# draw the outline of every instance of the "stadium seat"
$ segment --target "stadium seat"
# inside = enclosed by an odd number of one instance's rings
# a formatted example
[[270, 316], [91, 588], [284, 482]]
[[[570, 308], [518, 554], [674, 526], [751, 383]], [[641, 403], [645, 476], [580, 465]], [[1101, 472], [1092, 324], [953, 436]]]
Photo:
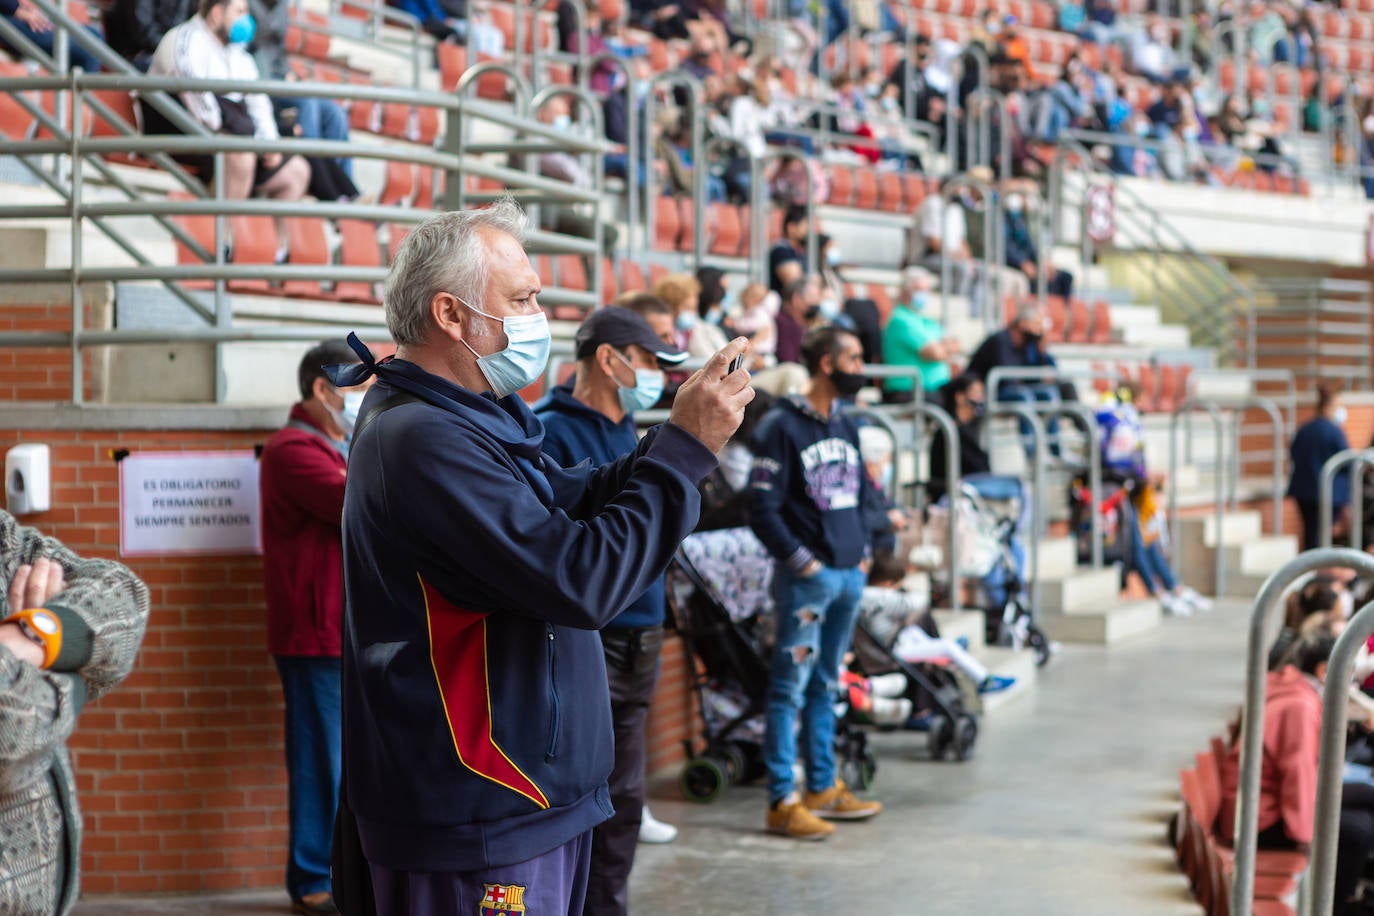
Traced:
[[649, 287], [651, 288], [664, 278], [668, 276], [671, 271], [666, 265], [659, 263], [650, 263], [648, 273]]
[[437, 58], [440, 72], [440, 84], [443, 91], [450, 92], [455, 89], [460, 78], [467, 68], [467, 52], [465, 47], [461, 45], [447, 42], [441, 42], [436, 47]]
[[1139, 392], [1136, 398], [1137, 409], [1143, 413], [1156, 411], [1157, 376], [1154, 367], [1148, 362], [1142, 362], [1139, 366], [1136, 380], [1139, 386]]
[[918, 173], [903, 173], [901, 177], [904, 195], [904, 208], [909, 212], [914, 212], [927, 195], [925, 177]]
[[1169, 364], [1160, 364], [1158, 372], [1159, 380], [1155, 406], [1158, 411], [1162, 412], [1171, 413], [1180, 402], [1179, 393], [1179, 375], [1176, 367]]
[[711, 204], [709, 210], [710, 253], [724, 257], [736, 257], [740, 249], [740, 240], [742, 232], [739, 207], [724, 203]]
[[427, 106], [417, 106], [414, 110], [414, 129], [411, 133], [409, 138], [416, 142], [428, 146], [433, 146], [439, 133], [440, 125], [440, 115], [438, 109]]
[[[115, 116], [139, 133], [141, 126], [141, 119], [132, 93], [122, 90], [98, 90], [93, 92], [92, 96], [108, 107]], [[116, 127], [114, 122], [92, 111], [92, 121], [90, 134], [91, 138], [110, 138], [123, 136], [122, 132]], [[123, 153], [112, 153], [103, 157], [108, 161], [125, 165], [148, 167], [152, 165], [150, 161], [140, 156]]]
[[653, 247], [658, 250], [671, 251], [677, 249], [681, 226], [680, 212], [674, 197], [660, 194], [653, 202], [654, 216], [654, 224]]
[[1085, 302], [1076, 298], [1070, 300], [1068, 318], [1065, 333], [1065, 342], [1079, 344], [1089, 342], [1091, 318], [1089, 308]]
[[[215, 249], [215, 217], [199, 213], [198, 215], [178, 215], [171, 218], [174, 224], [183, 230], [185, 234], [202, 247], [209, 256], [209, 260], [213, 262]], [[175, 240], [178, 264], [193, 265], [201, 265], [207, 263], [206, 259], [198, 255], [178, 238]], [[184, 191], [174, 190], [168, 193], [168, 199], [187, 201], [195, 199], [194, 195]], [[182, 281], [184, 286], [195, 289], [213, 288], [213, 283], [205, 280]], [[0, 95], [0, 100], [7, 97]]]
[[394, 262], [397, 254], [402, 244], [412, 228], [411, 224], [399, 223], [390, 223], [389, 228], [388, 253], [389, 263]]
[[1093, 302], [1091, 329], [1088, 341], [1095, 344], [1108, 344], [1112, 342], [1111, 312], [1109, 303], [1103, 300]]
[[684, 252], [690, 252], [694, 251], [695, 227], [695, 211], [693, 198], [685, 197], [676, 198], [679, 215], [679, 233], [677, 241], [677, 250]]
[[854, 195], [853, 206], [860, 209], [876, 209], [878, 205], [879, 191], [877, 177], [873, 170], [865, 168], [860, 168], [855, 170], [853, 174], [854, 184]]
[[738, 253], [740, 257], [746, 258], [750, 257], [752, 246], [752, 209], [748, 204], [740, 205], [739, 214], [741, 229], [741, 239]]
[[636, 293], [645, 291], [648, 287], [642, 268], [637, 262], [627, 258], [620, 263], [620, 271], [621, 291], [628, 293]]
[[[317, 217], [288, 217], [284, 220], [289, 250], [289, 264], [296, 266], [315, 266], [323, 268], [331, 263], [330, 252], [324, 229], [324, 221]], [[303, 298], [319, 298], [323, 295], [320, 280], [288, 280], [283, 282], [282, 291], [287, 296]], [[320, 275], [327, 275], [327, 270], [320, 270]]]
[[415, 165], [388, 159], [386, 166], [386, 177], [379, 203], [384, 206], [395, 206], [407, 203], [414, 197], [416, 180], [415, 176], [416, 170]]
[[1046, 296], [1045, 300], [1046, 306], [1046, 314], [1049, 319], [1050, 326], [1046, 334], [1046, 342], [1054, 343], [1063, 341], [1067, 321], [1066, 304], [1063, 298], [1058, 296]]
[[[382, 267], [381, 251], [374, 224], [368, 221], [343, 219], [338, 221], [341, 243], [340, 251], [342, 265], [352, 267]], [[345, 280], [335, 283], [334, 297], [343, 301], [372, 304], [379, 302], [373, 283]]]
[[564, 254], [555, 256], [558, 284], [561, 288], [578, 291], [585, 291], [589, 289], [588, 279], [585, 261], [581, 255], [571, 254]]
[[541, 254], [534, 256], [531, 260], [542, 285], [546, 287], [555, 287], [559, 285], [554, 269], [554, 262], [552, 256]]
[[829, 194], [826, 202], [833, 206], [849, 206], [853, 196], [853, 174], [847, 166], [832, 164], [826, 169], [830, 183]]
[[603, 256], [601, 270], [601, 301], [603, 305], [609, 305], [615, 298], [618, 293], [614, 263], [610, 257]]
[[877, 208], [889, 212], [901, 212], [903, 208], [903, 188], [901, 176], [895, 172], [882, 172], [877, 174], [878, 192]]
[[[237, 215], [226, 218], [232, 237], [231, 263], [235, 265], [270, 265], [274, 263], [279, 242], [273, 217], [253, 215]], [[228, 291], [240, 293], [266, 293], [272, 291], [269, 282], [264, 279], [239, 279], [228, 281]]]
[[395, 139], [406, 139], [410, 116], [410, 107], [400, 103], [386, 103], [382, 108], [382, 112], [380, 124], [380, 133], [387, 137]]

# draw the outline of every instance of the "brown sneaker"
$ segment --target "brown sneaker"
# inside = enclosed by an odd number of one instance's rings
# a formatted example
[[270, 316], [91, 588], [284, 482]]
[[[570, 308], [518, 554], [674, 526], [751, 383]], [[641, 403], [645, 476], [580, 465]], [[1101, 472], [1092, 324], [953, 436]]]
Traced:
[[834, 831], [834, 827], [818, 818], [803, 805], [795, 792], [769, 808], [766, 822], [767, 832], [805, 841], [815, 841], [824, 840]]
[[860, 820], [873, 817], [882, 811], [881, 803], [874, 801], [863, 801], [855, 797], [846, 787], [842, 780], [837, 779], [835, 785], [829, 789], [819, 792], [806, 792], [804, 799], [804, 805], [808, 810], [821, 818], [832, 820]]

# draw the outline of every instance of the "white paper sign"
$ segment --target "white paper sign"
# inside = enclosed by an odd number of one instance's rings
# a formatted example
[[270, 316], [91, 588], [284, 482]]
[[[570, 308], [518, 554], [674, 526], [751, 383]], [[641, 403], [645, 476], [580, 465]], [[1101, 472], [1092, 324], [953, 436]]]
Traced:
[[258, 463], [252, 451], [214, 452], [190, 452], [134, 453], [120, 461], [121, 554], [125, 556], [181, 554], [261, 554]]

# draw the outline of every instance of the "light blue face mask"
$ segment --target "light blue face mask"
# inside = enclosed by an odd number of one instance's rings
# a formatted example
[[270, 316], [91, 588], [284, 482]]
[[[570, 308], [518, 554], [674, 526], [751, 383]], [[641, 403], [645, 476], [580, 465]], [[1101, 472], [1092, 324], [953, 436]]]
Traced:
[[911, 295], [908, 306], [913, 312], [924, 312], [928, 301], [928, 294], [924, 292], [916, 292]]
[[324, 402], [323, 406], [346, 437], [350, 437], [356, 425], [363, 400], [366, 395], [366, 391], [339, 391], [343, 402], [341, 408], [335, 408]]
[[675, 320], [675, 324], [678, 329], [684, 331], [690, 331], [694, 329], [698, 322], [699, 318], [698, 314], [693, 312], [687, 311], [678, 313]]
[[504, 349], [484, 356], [478, 354], [465, 339], [464, 344], [476, 358], [477, 366], [498, 398], [503, 398], [523, 389], [538, 380], [546, 369], [551, 347], [551, 335], [546, 315], [542, 311], [529, 315], [498, 317], [477, 309], [461, 299], [457, 300], [470, 310], [488, 319], [501, 322], [508, 342]]
[[256, 35], [256, 22], [251, 14], [245, 13], [239, 17], [231, 24], [228, 34], [229, 44], [248, 45]]
[[663, 392], [665, 383], [663, 371], [655, 369], [634, 368], [624, 356], [616, 350], [616, 355], [635, 372], [636, 384], [632, 387], [624, 387], [617, 381], [619, 401], [623, 410], [630, 414], [652, 408], [659, 400]]

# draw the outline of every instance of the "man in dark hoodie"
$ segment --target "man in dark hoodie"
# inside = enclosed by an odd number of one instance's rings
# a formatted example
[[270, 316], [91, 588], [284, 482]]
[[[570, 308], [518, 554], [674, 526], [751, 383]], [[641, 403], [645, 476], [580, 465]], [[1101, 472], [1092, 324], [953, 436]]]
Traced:
[[[628, 309], [612, 306], [592, 312], [576, 333], [577, 372], [572, 387], [557, 387], [535, 410], [545, 429], [544, 455], [566, 468], [589, 459], [596, 465], [609, 464], [638, 448], [634, 411], [651, 409], [658, 401], [664, 387], [663, 365], [681, 364], [688, 353], [666, 346], [642, 316]], [[655, 684], [665, 616], [665, 584], [661, 576], [601, 631], [610, 693], [614, 744], [614, 765], [608, 786], [615, 815], [594, 830], [585, 912], [610, 916], [628, 913], [628, 879], [633, 865], [644, 802], [645, 726]]]
[[349, 337], [363, 364], [335, 372], [335, 385], [350, 386], [375, 373], [379, 380], [365, 399], [353, 440], [344, 512], [346, 606], [343, 645], [344, 799], [354, 815], [379, 916], [448, 916], [480, 910], [581, 914], [593, 828], [612, 814], [606, 781], [612, 769], [613, 734], [602, 644], [597, 633], [657, 581], [698, 515], [697, 482], [716, 466], [714, 455], [737, 427], [752, 393], [746, 372], [727, 369], [748, 343], [737, 339], [682, 386], [668, 422], [647, 434], [635, 451], [609, 466], [561, 468], [542, 454], [543, 427], [516, 393], [542, 376], [551, 346], [547, 321], [538, 301], [540, 282], [523, 248], [528, 220], [508, 198], [487, 209], [440, 213], [418, 224], [404, 242], [387, 278], [383, 309], [398, 355], [379, 364], [355, 336]]
[[[835, 719], [833, 704], [843, 654], [848, 650], [870, 559], [870, 528], [864, 507], [873, 503], [854, 420], [839, 412], [838, 400], [852, 398], [864, 384], [861, 342], [852, 332], [826, 325], [805, 335], [801, 355], [812, 380], [802, 396], [781, 399], [760, 424], [754, 439], [755, 458], [751, 474], [751, 527], [775, 560], [776, 639], [767, 704], [764, 760], [768, 775], [769, 802], [767, 831], [803, 840], [822, 840], [834, 830], [824, 819], [857, 820], [878, 814], [881, 804], [857, 800], [836, 776], [834, 753]], [[807, 743], [805, 797], [794, 792], [793, 767], [798, 751], [797, 728], [799, 713]]]

